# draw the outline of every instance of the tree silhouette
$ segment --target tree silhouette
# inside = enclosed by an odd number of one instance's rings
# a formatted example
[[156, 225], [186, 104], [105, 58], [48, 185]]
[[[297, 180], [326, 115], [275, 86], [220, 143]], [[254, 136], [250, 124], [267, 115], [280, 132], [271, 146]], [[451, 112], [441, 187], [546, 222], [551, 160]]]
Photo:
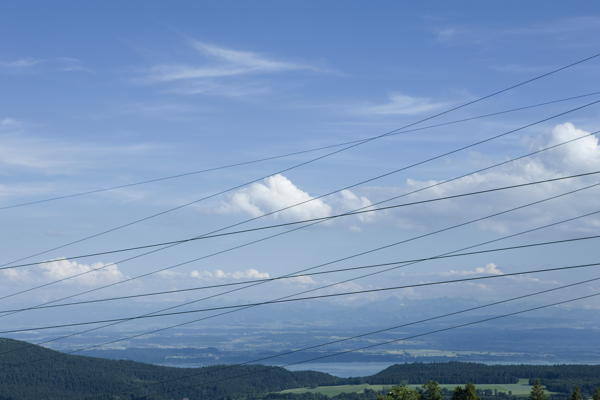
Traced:
[[574, 391], [570, 398], [570, 400], [583, 400], [580, 391], [579, 386], [576, 386]]
[[530, 395], [528, 399], [531, 400], [546, 400], [546, 396], [544, 390], [541, 385], [539, 381], [539, 379], [536, 379], [531, 391]]

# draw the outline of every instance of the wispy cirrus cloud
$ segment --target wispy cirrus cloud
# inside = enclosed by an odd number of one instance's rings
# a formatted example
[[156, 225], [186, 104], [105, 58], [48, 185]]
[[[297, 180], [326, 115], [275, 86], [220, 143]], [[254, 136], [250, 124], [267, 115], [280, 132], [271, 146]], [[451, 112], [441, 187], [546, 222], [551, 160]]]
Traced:
[[600, 29], [600, 15], [582, 15], [550, 20], [544, 22], [527, 25], [509, 25], [494, 27], [475, 25], [446, 25], [432, 28], [432, 32], [436, 41], [443, 44], [455, 46], [468, 45], [490, 46], [491, 43], [499, 43], [504, 41], [508, 38], [513, 39], [517, 37], [521, 40], [534, 40], [540, 37], [553, 37], [552, 43], [556, 46], [572, 46], [592, 43]]
[[78, 59], [65, 57], [47, 59], [25, 58], [14, 60], [0, 60], [0, 73], [19, 74], [25, 74], [49, 72], [86, 72], [95, 73], [92, 69], [83, 66], [82, 62]]
[[170, 83], [175, 85], [169, 91], [184, 94], [213, 94], [234, 97], [263, 94], [270, 91], [267, 83], [250, 80], [260, 76], [298, 72], [327, 72], [331, 70], [319, 65], [300, 61], [285, 60], [252, 51], [238, 50], [206, 43], [188, 38], [188, 46], [194, 51], [190, 56], [195, 59], [198, 55], [202, 57], [201, 62], [161, 63], [146, 68], [138, 69], [139, 76], [133, 81], [143, 84], [153, 84]]
[[357, 114], [381, 116], [382, 115], [412, 115], [419, 114], [434, 110], [446, 105], [446, 103], [436, 102], [428, 98], [422, 97], [415, 97], [400, 93], [393, 93], [388, 96], [389, 101], [381, 104], [370, 104], [358, 106], [351, 108], [352, 112]]
[[214, 60], [204, 65], [176, 64], [159, 64], [146, 69], [146, 76], [141, 79], [147, 83], [166, 82], [181, 80], [192, 80], [206, 78], [215, 78], [255, 74], [277, 73], [302, 70], [319, 71], [317, 67], [306, 63], [285, 61], [275, 59], [255, 52], [235, 50], [208, 44], [194, 40], [190, 40], [190, 46], [206, 58]]

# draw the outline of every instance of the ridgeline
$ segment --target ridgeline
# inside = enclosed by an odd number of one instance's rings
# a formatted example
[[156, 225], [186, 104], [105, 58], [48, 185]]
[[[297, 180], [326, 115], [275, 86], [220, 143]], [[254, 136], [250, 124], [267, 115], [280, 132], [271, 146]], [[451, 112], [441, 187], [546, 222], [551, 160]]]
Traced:
[[[513, 384], [524, 378], [533, 382], [537, 377], [549, 391], [562, 393], [566, 396], [578, 385], [584, 395], [591, 395], [596, 387], [600, 387], [600, 365], [554, 365], [546, 366], [524, 365], [489, 365], [461, 362], [396, 364], [372, 376], [352, 378], [340, 378], [324, 373], [312, 371], [291, 372], [283, 368], [258, 365], [246, 365], [230, 366], [220, 365], [198, 368], [183, 368], [167, 367], [124, 360], [114, 360], [65, 354], [21, 341], [0, 338], [0, 400], [25, 400], [36, 399], [59, 400], [92, 398], [107, 394], [103, 399], [144, 399], [150, 396], [156, 400], [180, 399], [184, 398], [208, 400], [299, 398], [303, 396], [277, 395], [279, 391], [297, 388], [357, 384], [421, 384], [433, 379], [441, 384], [471, 383], [480, 384]], [[359, 397], [355, 393], [335, 398], [353, 399]]]

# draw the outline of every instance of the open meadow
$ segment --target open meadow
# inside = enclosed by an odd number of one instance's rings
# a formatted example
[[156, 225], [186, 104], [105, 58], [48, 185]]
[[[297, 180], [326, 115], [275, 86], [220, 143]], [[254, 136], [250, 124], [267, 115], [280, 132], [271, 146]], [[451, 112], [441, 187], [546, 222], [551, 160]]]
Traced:
[[[342, 393], [362, 393], [366, 389], [370, 389], [376, 391], [381, 391], [394, 385], [383, 385], [360, 384], [356, 385], [322, 386], [314, 388], [303, 388], [291, 389], [280, 392], [281, 393], [320, 393], [329, 396], [335, 396]], [[516, 396], [525, 397], [530, 394], [532, 386], [528, 384], [528, 379], [520, 379], [518, 384], [480, 384], [476, 385], [477, 389], [487, 390], [488, 389], [495, 390], [499, 393], [503, 392], [507, 394], [511, 393]], [[463, 386], [467, 383], [458, 383], [454, 384], [440, 384], [440, 388], [445, 388], [451, 391], [458, 385]], [[420, 385], [406, 385], [409, 387], [415, 389], [420, 387]], [[546, 394], [554, 394], [554, 392], [546, 391]]]

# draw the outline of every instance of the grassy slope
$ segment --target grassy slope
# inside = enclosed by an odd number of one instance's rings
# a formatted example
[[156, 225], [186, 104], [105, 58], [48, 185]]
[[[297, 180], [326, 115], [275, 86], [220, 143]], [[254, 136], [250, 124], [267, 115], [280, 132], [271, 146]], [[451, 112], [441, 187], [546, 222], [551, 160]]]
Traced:
[[[362, 384], [358, 385], [323, 386], [315, 388], [301, 388], [285, 390], [280, 393], [321, 393], [330, 396], [334, 396], [343, 393], [362, 393], [365, 389], [369, 389], [379, 391], [383, 389], [383, 387], [389, 387], [392, 385], [379, 385]], [[520, 379], [519, 384], [480, 384], [476, 385], [476, 388], [481, 389], [495, 389], [499, 392], [503, 392], [507, 393], [511, 390], [513, 395], [527, 397], [530, 393], [531, 387], [528, 383], [528, 379]], [[441, 384], [440, 387], [452, 390], [458, 385], [464, 386], [464, 384]], [[420, 387], [420, 385], [407, 385], [408, 387], [415, 388]], [[546, 391], [546, 394], [555, 394], [552, 392]]]

